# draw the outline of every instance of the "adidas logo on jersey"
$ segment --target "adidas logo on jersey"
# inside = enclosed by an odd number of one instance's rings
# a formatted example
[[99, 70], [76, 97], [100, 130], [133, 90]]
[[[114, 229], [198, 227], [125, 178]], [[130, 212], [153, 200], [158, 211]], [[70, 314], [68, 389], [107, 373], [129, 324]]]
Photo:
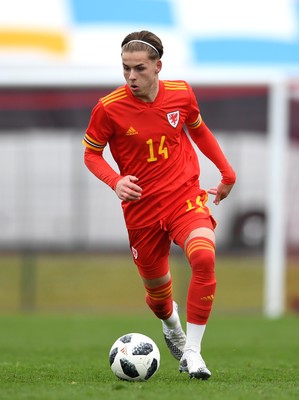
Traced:
[[127, 130], [126, 135], [129, 136], [138, 134], [138, 130], [137, 132], [133, 127], [131, 127]]

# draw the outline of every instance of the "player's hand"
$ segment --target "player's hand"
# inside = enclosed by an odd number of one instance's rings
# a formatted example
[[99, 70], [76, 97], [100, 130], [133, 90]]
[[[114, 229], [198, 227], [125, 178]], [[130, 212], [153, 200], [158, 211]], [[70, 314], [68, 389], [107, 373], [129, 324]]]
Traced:
[[134, 176], [128, 175], [119, 180], [116, 185], [115, 190], [116, 193], [119, 198], [124, 201], [133, 201], [138, 200], [141, 198], [142, 192], [142, 188], [135, 183], [136, 182], [138, 181], [138, 178]]
[[216, 196], [214, 200], [213, 203], [217, 205], [221, 202], [220, 201], [224, 199], [228, 196], [234, 185], [227, 185], [220, 182], [220, 183], [217, 188], [212, 188], [208, 190], [208, 193]]

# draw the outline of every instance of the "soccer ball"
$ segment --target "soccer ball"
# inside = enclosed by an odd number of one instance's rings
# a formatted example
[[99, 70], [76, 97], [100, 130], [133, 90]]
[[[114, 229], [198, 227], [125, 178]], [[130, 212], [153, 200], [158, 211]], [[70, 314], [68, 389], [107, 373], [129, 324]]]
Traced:
[[160, 362], [160, 353], [158, 347], [152, 339], [140, 333], [130, 333], [118, 338], [112, 346], [109, 355], [110, 367], [114, 374], [120, 379], [130, 381], [146, 381], [156, 373], [159, 368]]

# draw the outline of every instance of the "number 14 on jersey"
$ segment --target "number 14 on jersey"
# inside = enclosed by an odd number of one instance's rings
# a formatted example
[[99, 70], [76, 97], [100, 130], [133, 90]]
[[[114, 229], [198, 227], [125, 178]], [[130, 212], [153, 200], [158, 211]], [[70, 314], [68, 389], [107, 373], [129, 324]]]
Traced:
[[149, 139], [146, 143], [148, 145], [149, 149], [149, 157], [147, 158], [147, 162], [155, 162], [158, 160], [158, 156], [164, 156], [164, 160], [168, 158], [168, 149], [166, 145], [165, 146], [165, 141], [166, 137], [163, 135], [161, 138], [159, 145], [156, 149], [154, 145], [153, 139]]

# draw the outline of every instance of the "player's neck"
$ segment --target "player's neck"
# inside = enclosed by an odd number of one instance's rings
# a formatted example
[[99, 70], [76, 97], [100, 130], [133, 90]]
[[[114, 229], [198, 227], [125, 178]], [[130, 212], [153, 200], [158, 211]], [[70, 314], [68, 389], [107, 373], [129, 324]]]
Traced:
[[143, 94], [143, 95], [139, 97], [140, 99], [141, 100], [147, 103], [151, 103], [154, 102], [159, 92], [159, 80], [153, 85], [148, 92]]

